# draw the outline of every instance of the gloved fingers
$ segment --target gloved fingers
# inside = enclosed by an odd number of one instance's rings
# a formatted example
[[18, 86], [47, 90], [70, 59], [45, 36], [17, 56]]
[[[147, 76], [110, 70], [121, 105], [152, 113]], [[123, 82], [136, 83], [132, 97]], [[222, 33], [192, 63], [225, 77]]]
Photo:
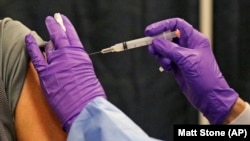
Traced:
[[208, 39], [202, 34], [195, 29], [194, 30], [193, 26], [184, 20], [180, 18], [171, 18], [173, 19], [169, 19], [157, 22], [150, 25], [146, 27], [145, 32], [146, 35], [149, 36], [154, 36], [161, 33], [165, 31], [174, 31], [178, 29], [180, 32], [180, 36], [178, 42], [179, 45], [187, 47], [193, 49], [195, 48], [210, 47], [210, 45]]
[[32, 34], [28, 34], [27, 36], [26, 34], [25, 40], [26, 48], [29, 55], [34, 66], [38, 72], [39, 72], [45, 68], [46, 68], [47, 64], [47, 63], [37, 43], [35, 39]]
[[164, 68], [164, 70], [171, 71], [172, 69], [172, 61], [170, 59], [163, 57], [157, 57], [158, 62], [162, 65], [160, 66]]
[[145, 30], [145, 34], [149, 36], [154, 36], [161, 33], [165, 31], [176, 31], [174, 30], [179, 29], [181, 34], [181, 36], [185, 36], [190, 34], [190, 33], [193, 29], [193, 27], [188, 23], [182, 19], [178, 18], [171, 18], [173, 19], [169, 19], [157, 22], [147, 26]]
[[171, 71], [172, 67], [171, 66], [172, 62], [171, 64], [172, 61], [168, 58], [165, 57], [158, 53], [157, 52], [152, 46], [153, 45], [149, 45], [148, 49], [150, 54], [155, 56], [157, 61], [161, 66], [162, 68], [163, 66], [164, 70]]
[[[179, 66], [182, 66], [179, 62], [178, 66], [174, 61], [171, 61], [171, 59], [167, 58], [167, 54], [163, 52], [159, 53], [159, 51], [155, 45], [157, 46], [157, 43], [153, 43], [153, 44], [149, 46], [149, 50], [150, 54], [155, 55], [157, 60], [164, 69], [165, 70], [173, 72], [174, 75], [176, 80], [177, 80], [177, 83], [182, 87], [180, 88], [184, 89], [186, 88], [186, 84], [184, 80], [182, 79], [183, 77], [181, 72], [180, 71]], [[164, 55], [161, 54], [166, 54]]]
[[186, 64], [182, 62], [187, 59], [185, 58], [191, 55], [193, 51], [187, 48], [181, 47], [178, 45], [170, 41], [163, 39], [159, 38], [155, 38], [152, 43], [150, 47], [154, 50], [155, 54], [159, 54], [157, 55], [160, 56], [164, 58], [168, 58], [169, 59], [176, 64], [177, 64], [178, 67], [184, 67], [185, 65]]
[[71, 22], [65, 15], [61, 14], [63, 21], [64, 24], [66, 28], [66, 34], [69, 42], [71, 46], [79, 47], [83, 47], [83, 46], [75, 29]]
[[45, 23], [47, 27], [50, 37], [51, 41], [52, 41], [55, 47], [55, 49], [62, 48], [62, 47], [66, 47], [70, 46], [70, 44], [67, 37], [66, 33], [61, 26], [54, 18], [55, 17], [49, 16], [47, 17], [46, 18]]
[[172, 19], [168, 19], [166, 20], [165, 20], [157, 22], [154, 23], [149, 25], [146, 27], [144, 33], [145, 31], [145, 35], [150, 36], [154, 36], [159, 34], [165, 31], [172, 31], [176, 29], [177, 28], [169, 26], [170, 22], [171, 22], [172, 25]]
[[175, 52], [175, 47], [178, 46], [173, 44], [175, 43], [171, 43], [171, 42], [164, 39], [159, 38], [155, 38], [152, 42], [151, 46], [150, 44], [150, 49], [153, 54], [156, 55], [168, 58], [173, 61], [177, 60], [175, 56], [178, 55], [176, 51]]

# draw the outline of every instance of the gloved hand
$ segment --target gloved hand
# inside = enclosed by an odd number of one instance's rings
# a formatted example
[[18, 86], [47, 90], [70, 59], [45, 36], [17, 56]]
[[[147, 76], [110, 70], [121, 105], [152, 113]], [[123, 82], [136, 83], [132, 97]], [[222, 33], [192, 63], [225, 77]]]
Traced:
[[56, 21], [53, 17], [49, 16], [46, 19], [46, 24], [51, 40], [46, 47], [45, 50], [47, 60], [45, 59], [38, 46], [33, 36], [30, 34], [26, 36], [26, 47], [29, 55], [34, 66], [38, 73], [40, 82], [43, 89], [46, 97], [51, 105], [52, 108], [56, 113], [62, 122], [63, 128], [68, 132], [73, 121], [81, 111], [90, 101], [96, 97], [102, 97], [106, 98], [105, 92], [98, 79], [95, 73], [92, 62], [85, 50], [73, 26], [69, 20], [66, 16], [62, 15], [63, 22], [66, 28], [66, 32], [64, 32], [60, 25]]
[[149, 36], [153, 36], [158, 34], [167, 30], [174, 31], [179, 28], [180, 33], [179, 39], [174, 39], [173, 42], [158, 38], [154, 39], [152, 43], [149, 47], [149, 52], [155, 56], [160, 64], [165, 70], [173, 72], [178, 83], [184, 94], [189, 101], [193, 106], [204, 114], [211, 124], [222, 124], [223, 120], [228, 114], [232, 105], [237, 101], [238, 95], [228, 84], [221, 72], [218, 66], [214, 56], [208, 39], [202, 34], [195, 29], [188, 23], [182, 19], [174, 18], [154, 23], [145, 28], [145, 34]]

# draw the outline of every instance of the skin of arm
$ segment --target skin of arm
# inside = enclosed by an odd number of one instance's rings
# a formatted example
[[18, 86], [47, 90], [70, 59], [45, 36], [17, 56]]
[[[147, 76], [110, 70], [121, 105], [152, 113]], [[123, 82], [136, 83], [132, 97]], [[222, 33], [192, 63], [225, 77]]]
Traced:
[[39, 79], [35, 70], [32, 64], [33, 63], [29, 63], [28, 71], [25, 80], [19, 101], [18, 101], [15, 113], [15, 125], [17, 137], [17, 141], [35, 141], [33, 140], [40, 141], [65, 141], [67, 135], [62, 129], [61, 124], [59, 120], [51, 109], [45, 98], [40, 85]]
[[240, 115], [246, 107], [247, 105], [245, 101], [240, 98], [238, 98], [234, 105], [232, 107], [228, 115], [225, 119], [223, 123], [224, 124], [228, 124], [230, 123]]

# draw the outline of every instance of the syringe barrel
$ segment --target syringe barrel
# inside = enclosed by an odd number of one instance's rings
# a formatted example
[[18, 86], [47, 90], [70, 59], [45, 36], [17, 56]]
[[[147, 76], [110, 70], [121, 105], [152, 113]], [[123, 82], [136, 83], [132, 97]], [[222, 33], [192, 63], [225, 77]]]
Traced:
[[171, 40], [176, 37], [178, 36], [174, 33], [176, 32], [163, 32], [163, 33], [153, 37], [145, 37], [133, 40], [127, 41], [122, 43], [114, 44], [116, 45], [112, 46], [113, 50], [113, 52], [117, 52], [124, 51], [130, 49], [146, 46], [151, 44], [153, 39], [153, 38], [157, 37], [166, 39], [167, 40]]

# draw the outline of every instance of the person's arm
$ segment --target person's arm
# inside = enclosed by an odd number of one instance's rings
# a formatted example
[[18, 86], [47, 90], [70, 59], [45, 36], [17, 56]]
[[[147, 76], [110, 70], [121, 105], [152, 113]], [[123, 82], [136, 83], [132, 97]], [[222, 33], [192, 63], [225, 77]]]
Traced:
[[69, 132], [68, 141], [81, 141], [85, 140], [106, 141], [115, 140], [120, 141], [124, 140], [129, 141], [140, 141], [138, 140], [146, 141], [157, 140], [151, 138], [139, 127], [121, 111], [107, 101], [105, 92], [95, 73], [92, 62], [84, 48], [73, 26], [70, 21], [66, 16], [62, 15], [62, 20], [66, 30], [65, 32], [53, 17], [49, 16], [46, 19], [46, 24], [51, 38], [51, 42], [49, 42], [45, 49], [47, 61], [38, 48], [38, 46], [32, 35], [26, 35], [26, 44], [27, 50], [36, 69], [43, 89], [45, 93], [45, 96], [53, 109], [57, 114], [63, 125], [64, 131]]
[[[6, 17], [0, 21], [0, 57], [1, 55], [0, 64], [0, 76], [3, 83], [3, 89], [0, 93], [1, 97], [0, 103], [6, 105], [1, 105], [0, 115], [0, 124], [3, 123], [2, 129], [0, 126], [0, 140], [2, 139], [5, 141], [15, 140], [22, 141], [53, 141], [55, 140], [62, 141], [66, 140], [66, 134], [61, 128], [61, 124], [49, 106], [43, 94], [38, 77], [33, 66], [30, 61], [27, 53], [25, 47], [25, 36], [31, 32], [29, 28], [19, 21], [11, 18]], [[43, 46], [44, 42], [40, 36], [36, 32], [32, 32], [32, 34], [35, 38], [39, 46]], [[53, 129], [53, 132], [49, 131]]]
[[35, 141], [33, 140], [40, 141], [65, 141], [67, 137], [67, 133], [62, 130], [60, 121], [52, 110], [43, 94], [37, 74], [31, 62], [28, 67], [27, 75], [26, 75], [23, 87], [17, 105], [15, 112], [15, 125], [17, 137], [17, 141]]

